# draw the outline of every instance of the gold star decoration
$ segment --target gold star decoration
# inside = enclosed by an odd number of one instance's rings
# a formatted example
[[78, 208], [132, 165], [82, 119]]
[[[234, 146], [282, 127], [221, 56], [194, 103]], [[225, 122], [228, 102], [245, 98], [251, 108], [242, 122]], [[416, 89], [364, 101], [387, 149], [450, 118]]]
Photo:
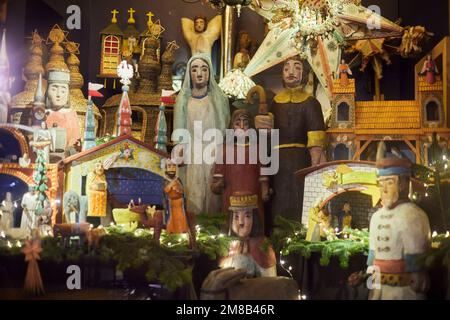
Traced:
[[51, 30], [46, 41], [46, 44], [59, 43], [57, 44], [64, 42], [68, 33], [68, 31], [66, 31], [62, 30], [60, 26], [57, 24], [55, 24]]
[[151, 35], [155, 37], [157, 39], [159, 39], [161, 35], [165, 30], [165, 29], [161, 24], [160, 20], [159, 19], [151, 25], [149, 29]]
[[173, 41], [168, 42], [166, 48], [166, 50], [170, 51], [174, 51], [180, 48], [176, 41], [177, 40], [173, 40]]
[[73, 54], [80, 54], [80, 52], [79, 50], [80, 44], [72, 41], [69, 41], [65, 42], [65, 47], [68, 53]]

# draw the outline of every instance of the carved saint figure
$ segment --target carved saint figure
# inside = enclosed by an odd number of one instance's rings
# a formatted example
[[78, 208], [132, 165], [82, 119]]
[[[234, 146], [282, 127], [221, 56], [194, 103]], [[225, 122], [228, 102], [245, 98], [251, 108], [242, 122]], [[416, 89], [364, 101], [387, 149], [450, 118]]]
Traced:
[[37, 195], [35, 190], [35, 186], [30, 185], [28, 192], [23, 195], [21, 205], [23, 209], [21, 222], [20, 227], [22, 229], [29, 235], [31, 235], [31, 230], [37, 228], [37, 217], [35, 213], [38, 202]]
[[46, 107], [49, 109], [47, 119], [46, 118], [47, 127], [51, 128], [56, 127], [65, 129], [66, 133], [66, 147], [74, 145], [77, 140], [81, 138], [78, 123], [78, 118], [75, 110], [70, 109], [69, 104], [70, 90], [69, 92], [70, 74], [69, 70], [50, 70], [48, 77], [48, 87], [46, 97]]
[[1, 214], [0, 219], [0, 230], [6, 231], [12, 227], [13, 227], [13, 223], [14, 203], [12, 197], [12, 193], [10, 192], [6, 192], [5, 197], [5, 199], [1, 202], [0, 207]]
[[428, 55], [426, 60], [421, 71], [420, 75], [424, 75], [426, 78], [427, 83], [432, 84], [436, 83], [436, 75], [439, 74], [439, 71], [436, 64], [433, 60], [431, 55]]
[[[174, 111], [174, 131], [172, 135], [172, 140], [179, 145], [175, 148], [182, 149], [185, 166], [180, 174], [186, 190], [187, 210], [193, 214], [208, 213], [212, 214], [219, 212], [220, 198], [211, 191], [210, 186], [212, 181], [216, 147], [223, 142], [218, 134], [213, 134], [210, 142], [203, 139], [205, 132], [220, 132], [223, 136], [228, 125], [230, 117], [230, 112], [227, 98], [222, 92], [215, 80], [213, 75], [211, 61], [206, 54], [194, 55], [189, 61], [186, 75], [182, 89], [178, 95]], [[201, 146], [202, 152], [196, 152], [196, 146]]]
[[88, 216], [99, 217], [106, 217], [107, 197], [107, 183], [105, 174], [105, 170], [102, 161], [96, 162], [93, 170], [90, 174], [88, 178], [87, 189], [88, 199]]
[[164, 188], [164, 192], [167, 198], [168, 202], [169, 218], [166, 229], [168, 233], [179, 234], [183, 233], [187, 233], [189, 230], [184, 200], [184, 189], [182, 184], [176, 173], [177, 171], [177, 167], [174, 163], [167, 159], [166, 164], [166, 175], [168, 182]]
[[275, 194], [272, 200], [272, 218], [277, 215], [281, 215], [287, 218], [299, 220], [301, 216], [303, 197], [303, 186], [294, 173], [310, 165], [314, 166], [326, 162], [324, 148], [326, 140], [325, 126], [321, 106], [317, 99], [305, 92], [304, 88], [308, 81], [309, 67], [308, 63], [298, 57], [292, 57], [285, 61], [283, 67], [283, 81], [285, 89], [275, 96], [271, 111], [273, 115], [259, 115], [255, 117], [255, 125], [257, 129], [279, 129], [279, 145], [275, 147], [279, 152], [279, 172], [274, 176], [273, 183]]
[[217, 15], [208, 23], [206, 17], [200, 16], [195, 17], [194, 20], [187, 18], [182, 18], [181, 21], [183, 33], [184, 36], [191, 49], [192, 56], [199, 53], [204, 53], [211, 57], [211, 52], [213, 44], [220, 36], [221, 31], [222, 19], [221, 15]]

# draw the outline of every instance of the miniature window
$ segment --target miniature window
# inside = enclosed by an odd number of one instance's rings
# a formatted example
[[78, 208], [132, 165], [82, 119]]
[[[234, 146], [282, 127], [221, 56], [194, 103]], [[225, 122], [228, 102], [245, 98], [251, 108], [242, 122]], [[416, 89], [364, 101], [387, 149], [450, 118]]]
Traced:
[[118, 37], [114, 36], [106, 36], [104, 40], [104, 53], [108, 55], [118, 55], [119, 53], [119, 48], [120, 42]]
[[431, 101], [427, 103], [426, 108], [426, 117], [427, 121], [431, 122], [431, 121], [435, 122], [440, 120], [439, 111], [439, 106], [435, 101]]
[[344, 144], [339, 144], [335, 147], [334, 154], [334, 159], [335, 161], [342, 160], [349, 160], [350, 152], [349, 153], [349, 148]]
[[116, 69], [119, 62], [120, 56], [119, 58], [120, 41], [118, 37], [112, 35], [105, 37], [104, 41], [103, 52], [103, 73], [107, 74], [112, 73], [110, 74], [114, 74], [117, 72]]
[[349, 121], [350, 115], [349, 117], [350, 110], [350, 106], [345, 102], [343, 102], [339, 104], [337, 110], [337, 121]]

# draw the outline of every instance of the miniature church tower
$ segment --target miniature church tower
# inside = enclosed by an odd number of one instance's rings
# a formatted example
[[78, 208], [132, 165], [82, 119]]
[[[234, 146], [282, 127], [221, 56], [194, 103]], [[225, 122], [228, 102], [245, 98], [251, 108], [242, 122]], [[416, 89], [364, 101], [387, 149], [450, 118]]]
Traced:
[[[42, 60], [43, 52], [43, 40], [35, 30], [31, 37], [30, 55], [26, 64], [23, 72], [26, 78], [26, 83], [23, 91], [19, 93], [12, 98], [11, 108], [11, 112], [15, 122], [30, 125], [32, 121], [31, 109], [30, 106], [33, 103], [38, 84], [39, 75], [44, 75], [43, 58]], [[44, 93], [48, 85], [47, 84], [46, 80], [42, 79], [42, 89]]]
[[45, 110], [46, 112], [45, 96], [43, 92], [42, 78], [42, 74], [39, 74], [38, 83], [34, 99], [32, 112], [33, 114], [33, 126], [40, 127], [41, 123], [41, 122], [45, 120]]
[[117, 78], [117, 68], [121, 60], [122, 50], [122, 40], [124, 35], [122, 31], [119, 27], [117, 23], [117, 15], [119, 11], [115, 10], [111, 11], [112, 15], [111, 24], [100, 32], [101, 36], [101, 52], [100, 73], [99, 77], [104, 78]]
[[440, 75], [437, 75], [435, 83], [427, 83], [425, 76], [419, 76], [417, 80], [418, 84], [418, 99], [421, 104], [422, 124], [423, 128], [436, 128], [445, 127], [445, 119], [443, 97], [443, 83]]
[[339, 79], [334, 81], [333, 90], [332, 109], [332, 113], [330, 117], [330, 128], [328, 132], [330, 140], [329, 151], [333, 160], [347, 160], [352, 158], [355, 148], [354, 142], [355, 115], [356, 104], [355, 101], [355, 79], [348, 79], [348, 83], [342, 83]]
[[132, 122], [131, 113], [132, 113], [130, 101], [128, 94], [129, 88], [130, 83], [133, 76], [133, 67], [126, 62], [127, 61], [122, 61], [117, 69], [117, 75], [121, 78], [120, 82], [123, 84], [122, 89], [123, 93], [121, 99], [118, 111], [117, 122], [117, 136], [127, 135], [131, 135], [131, 128]]
[[88, 101], [86, 113], [85, 124], [84, 138], [83, 145], [83, 151], [88, 150], [96, 146], [95, 137], [95, 121], [93, 107], [93, 103], [91, 99], [88, 100]]
[[130, 16], [127, 22], [127, 26], [123, 33], [124, 34], [123, 39], [123, 52], [125, 57], [129, 55], [133, 56], [133, 54], [140, 53], [140, 49], [139, 42], [140, 33], [137, 29], [135, 25], [136, 25], [136, 21], [134, 15], [136, 11], [131, 7], [128, 11]]

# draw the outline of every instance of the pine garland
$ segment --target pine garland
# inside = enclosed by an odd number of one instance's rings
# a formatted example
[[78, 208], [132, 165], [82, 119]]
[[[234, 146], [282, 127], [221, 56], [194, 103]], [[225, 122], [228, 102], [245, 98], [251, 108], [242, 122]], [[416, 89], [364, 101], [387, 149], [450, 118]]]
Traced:
[[[353, 255], [362, 253], [368, 256], [368, 250], [369, 234], [367, 230], [359, 230], [346, 228], [341, 233], [336, 233], [330, 228], [327, 241], [315, 242], [310, 242], [305, 240], [306, 230], [298, 221], [289, 220], [282, 217], [278, 216], [275, 221], [276, 226], [273, 233], [271, 240], [273, 246], [281, 256], [287, 256], [295, 252], [308, 259], [312, 253], [316, 252], [321, 254], [320, 263], [323, 267], [329, 265], [332, 256], [336, 256], [339, 260], [341, 268], [348, 268], [349, 262], [349, 258]], [[339, 236], [345, 238], [340, 240]]]

